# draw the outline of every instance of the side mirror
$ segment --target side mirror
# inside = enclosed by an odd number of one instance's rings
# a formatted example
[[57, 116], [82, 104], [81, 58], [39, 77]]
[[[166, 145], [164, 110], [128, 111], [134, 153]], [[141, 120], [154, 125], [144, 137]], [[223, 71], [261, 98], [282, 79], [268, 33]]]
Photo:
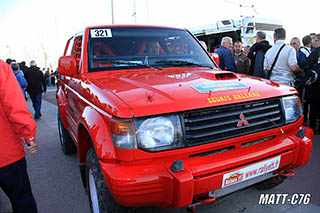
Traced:
[[71, 76], [77, 74], [77, 65], [76, 58], [73, 56], [63, 56], [59, 58], [58, 70], [59, 74], [64, 75]]
[[209, 53], [209, 54], [217, 65], [219, 66], [219, 55], [216, 53]]

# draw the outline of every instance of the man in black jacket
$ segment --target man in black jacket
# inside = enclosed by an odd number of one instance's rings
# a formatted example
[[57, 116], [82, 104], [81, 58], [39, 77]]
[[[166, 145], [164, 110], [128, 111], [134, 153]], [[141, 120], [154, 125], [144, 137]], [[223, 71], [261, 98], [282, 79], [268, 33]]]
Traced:
[[44, 76], [42, 72], [37, 66], [36, 62], [33, 59], [30, 63], [30, 67], [28, 71], [26, 72], [25, 77], [28, 83], [27, 91], [29, 94], [32, 101], [34, 110], [35, 110], [34, 119], [36, 120], [40, 120], [41, 118], [41, 108], [42, 96], [42, 92], [46, 92], [46, 84]]
[[[306, 101], [310, 104], [309, 118], [310, 116], [310, 127], [314, 130], [315, 134], [319, 134], [320, 133], [320, 129], [319, 124], [316, 123], [320, 121], [320, 110], [319, 112], [320, 104], [320, 95], [319, 97], [320, 89], [320, 77], [319, 79], [320, 73], [320, 34], [316, 34], [316, 35], [313, 42], [314, 48], [313, 50], [302, 65], [302, 67], [305, 71], [307, 77], [309, 78], [306, 83], [306, 90], [305, 97]], [[317, 74], [312, 76], [312, 72]], [[305, 116], [307, 116], [306, 113]]]
[[265, 32], [259, 31], [256, 34], [256, 43], [251, 47], [249, 52], [248, 57], [251, 61], [250, 71], [250, 75], [252, 75], [258, 77], [266, 78], [264, 71], [264, 56], [267, 51], [267, 50], [271, 48], [271, 46], [267, 40], [265, 40], [266, 36]]
[[27, 73], [28, 68], [25, 63], [25, 61], [22, 61], [20, 64], [20, 71], [21, 69], [24, 75], [25, 75], [26, 71]]

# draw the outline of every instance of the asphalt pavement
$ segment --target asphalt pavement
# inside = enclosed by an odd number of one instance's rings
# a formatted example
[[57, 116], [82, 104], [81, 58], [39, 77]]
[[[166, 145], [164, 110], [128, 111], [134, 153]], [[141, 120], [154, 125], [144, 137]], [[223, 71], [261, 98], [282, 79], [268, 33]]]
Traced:
[[[33, 193], [37, 202], [39, 212], [42, 213], [73, 213], [85, 213], [90, 212], [87, 196], [82, 186], [78, 165], [77, 154], [67, 156], [62, 153], [59, 142], [57, 126], [57, 110], [54, 87], [49, 87], [47, 94], [43, 97], [42, 116], [42, 120], [37, 121], [37, 138], [39, 145], [39, 154], [32, 156], [27, 155], [28, 171], [31, 182]], [[268, 213], [272, 212], [279, 213], [295, 213], [306, 212], [313, 213], [320, 212], [320, 184], [319, 180], [320, 174], [320, 138], [317, 134], [313, 143], [313, 152], [309, 163], [295, 170], [296, 175], [287, 179], [284, 183], [270, 190], [263, 191], [259, 191], [252, 187], [239, 191], [221, 198], [214, 202], [202, 205], [197, 207], [197, 212], [205, 213], [214, 212], [220, 212]], [[310, 194], [311, 198], [309, 205], [294, 205], [289, 203], [274, 205], [259, 205], [259, 198], [262, 193], [275, 194], [283, 193], [292, 196], [297, 193]], [[9, 201], [0, 189], [0, 213], [6, 213], [11, 212], [11, 206]], [[173, 212], [178, 213], [186, 212], [186, 208], [174, 210], [164, 210], [156, 208], [140, 208], [135, 212], [151, 212], [158, 213]], [[27, 101], [31, 113], [34, 113], [30, 100]]]

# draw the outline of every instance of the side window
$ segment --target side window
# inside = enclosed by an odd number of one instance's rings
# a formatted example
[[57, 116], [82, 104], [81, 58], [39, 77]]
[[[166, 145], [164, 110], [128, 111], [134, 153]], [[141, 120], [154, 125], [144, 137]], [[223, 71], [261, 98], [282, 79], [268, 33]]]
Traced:
[[81, 53], [82, 41], [82, 36], [77, 36], [79, 37], [75, 37], [74, 42], [74, 44], [72, 50], [71, 55], [76, 57], [77, 61], [79, 61], [81, 57]]

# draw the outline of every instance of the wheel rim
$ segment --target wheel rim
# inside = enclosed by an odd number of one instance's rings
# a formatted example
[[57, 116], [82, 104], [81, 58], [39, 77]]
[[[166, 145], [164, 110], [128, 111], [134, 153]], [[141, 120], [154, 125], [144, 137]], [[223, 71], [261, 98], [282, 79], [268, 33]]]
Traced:
[[99, 210], [99, 206], [97, 192], [96, 185], [94, 179], [93, 173], [91, 167], [89, 170], [89, 181], [90, 193], [90, 197], [92, 208], [93, 213], [97, 213], [101, 212]]

